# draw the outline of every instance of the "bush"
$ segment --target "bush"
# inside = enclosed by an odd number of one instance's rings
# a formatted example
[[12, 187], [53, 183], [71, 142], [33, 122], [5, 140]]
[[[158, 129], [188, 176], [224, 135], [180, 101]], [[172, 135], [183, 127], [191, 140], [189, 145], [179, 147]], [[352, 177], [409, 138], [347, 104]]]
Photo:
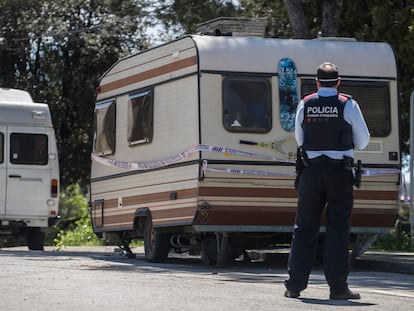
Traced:
[[59, 249], [66, 246], [86, 246], [103, 245], [103, 241], [94, 234], [90, 219], [90, 215], [88, 207], [88, 201], [85, 194], [82, 193], [79, 184], [69, 186], [61, 195], [60, 200], [60, 213], [61, 219], [58, 225], [50, 233], [49, 239], [53, 240], [53, 245], [57, 246]]
[[393, 228], [392, 228], [388, 234], [384, 234], [379, 236], [378, 240], [373, 244], [372, 249], [390, 251], [408, 251], [412, 250], [413, 246], [411, 244], [410, 230], [409, 217], [409, 208], [407, 204], [402, 204], [399, 208], [398, 217]]

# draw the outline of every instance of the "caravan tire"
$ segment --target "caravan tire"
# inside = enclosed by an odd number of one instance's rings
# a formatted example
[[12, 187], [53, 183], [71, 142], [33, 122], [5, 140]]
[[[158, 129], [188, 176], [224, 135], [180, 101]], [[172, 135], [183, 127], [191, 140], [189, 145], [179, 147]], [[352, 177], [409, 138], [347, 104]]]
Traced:
[[147, 216], [145, 221], [144, 238], [144, 243], [145, 255], [146, 259], [150, 262], [164, 262], [168, 258], [168, 254], [171, 248], [170, 243], [170, 234], [163, 234], [158, 232], [153, 228], [152, 219], [150, 216]]
[[39, 250], [43, 251], [44, 249], [44, 242], [45, 234], [41, 229], [37, 227], [32, 227], [34, 228], [27, 228], [26, 231], [26, 240], [29, 250]]

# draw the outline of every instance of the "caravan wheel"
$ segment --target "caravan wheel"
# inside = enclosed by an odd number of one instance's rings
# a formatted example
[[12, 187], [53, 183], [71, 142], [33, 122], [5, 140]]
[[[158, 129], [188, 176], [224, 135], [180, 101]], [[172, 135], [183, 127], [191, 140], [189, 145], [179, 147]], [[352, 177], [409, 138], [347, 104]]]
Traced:
[[148, 261], [153, 262], [164, 262], [168, 258], [168, 254], [170, 249], [170, 234], [164, 234], [157, 232], [153, 227], [151, 215], [147, 215], [145, 223], [144, 236], [144, 242], [145, 256]]
[[203, 264], [213, 266], [220, 267], [224, 267], [230, 258], [231, 256], [231, 247], [228, 240], [228, 233], [215, 233], [215, 235], [207, 238], [201, 241], [201, 259]]

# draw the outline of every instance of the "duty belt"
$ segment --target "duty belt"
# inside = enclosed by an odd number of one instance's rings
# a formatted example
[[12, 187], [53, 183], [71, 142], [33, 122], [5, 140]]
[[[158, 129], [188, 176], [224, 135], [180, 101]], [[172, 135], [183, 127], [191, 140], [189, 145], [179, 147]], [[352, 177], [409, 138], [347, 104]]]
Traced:
[[312, 159], [308, 159], [308, 163], [311, 165], [321, 165], [325, 164], [326, 165], [342, 165], [344, 164], [344, 160], [342, 159], [333, 159], [327, 156], [323, 155]]

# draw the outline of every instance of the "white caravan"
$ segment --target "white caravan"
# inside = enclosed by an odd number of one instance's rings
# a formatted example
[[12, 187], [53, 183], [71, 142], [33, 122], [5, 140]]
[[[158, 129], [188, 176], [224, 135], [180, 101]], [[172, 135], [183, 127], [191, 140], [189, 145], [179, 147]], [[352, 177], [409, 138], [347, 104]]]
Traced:
[[371, 134], [371, 139], [367, 149], [355, 153], [355, 160], [362, 160], [365, 171], [360, 189], [355, 189], [355, 206], [352, 218], [352, 234], [387, 232], [393, 225], [397, 216], [400, 178], [399, 114], [396, 59], [392, 49], [387, 43], [367, 42], [345, 39], [305, 40], [199, 35], [190, 35], [119, 60], [103, 76], [99, 85], [95, 110], [95, 132], [91, 179], [91, 206], [93, 226], [96, 233], [106, 237], [119, 236], [126, 240], [143, 235], [147, 259], [155, 261], [166, 260], [169, 251], [200, 250], [204, 262], [216, 264], [230, 255], [235, 256], [250, 248], [262, 247], [290, 241], [296, 211], [297, 195], [294, 186], [296, 143], [294, 139], [294, 118], [297, 104], [300, 98], [316, 89], [315, 76], [317, 67], [327, 60], [338, 65], [342, 81], [340, 92], [352, 94], [360, 104]]
[[49, 109], [46, 104], [34, 103], [29, 93], [22, 90], [0, 88], [0, 235], [14, 236], [18, 238], [19, 243], [24, 243], [24, 237], [30, 250], [43, 250], [45, 233], [48, 227], [53, 225], [58, 216], [59, 184], [59, 169], [57, 148], [54, 130]]

